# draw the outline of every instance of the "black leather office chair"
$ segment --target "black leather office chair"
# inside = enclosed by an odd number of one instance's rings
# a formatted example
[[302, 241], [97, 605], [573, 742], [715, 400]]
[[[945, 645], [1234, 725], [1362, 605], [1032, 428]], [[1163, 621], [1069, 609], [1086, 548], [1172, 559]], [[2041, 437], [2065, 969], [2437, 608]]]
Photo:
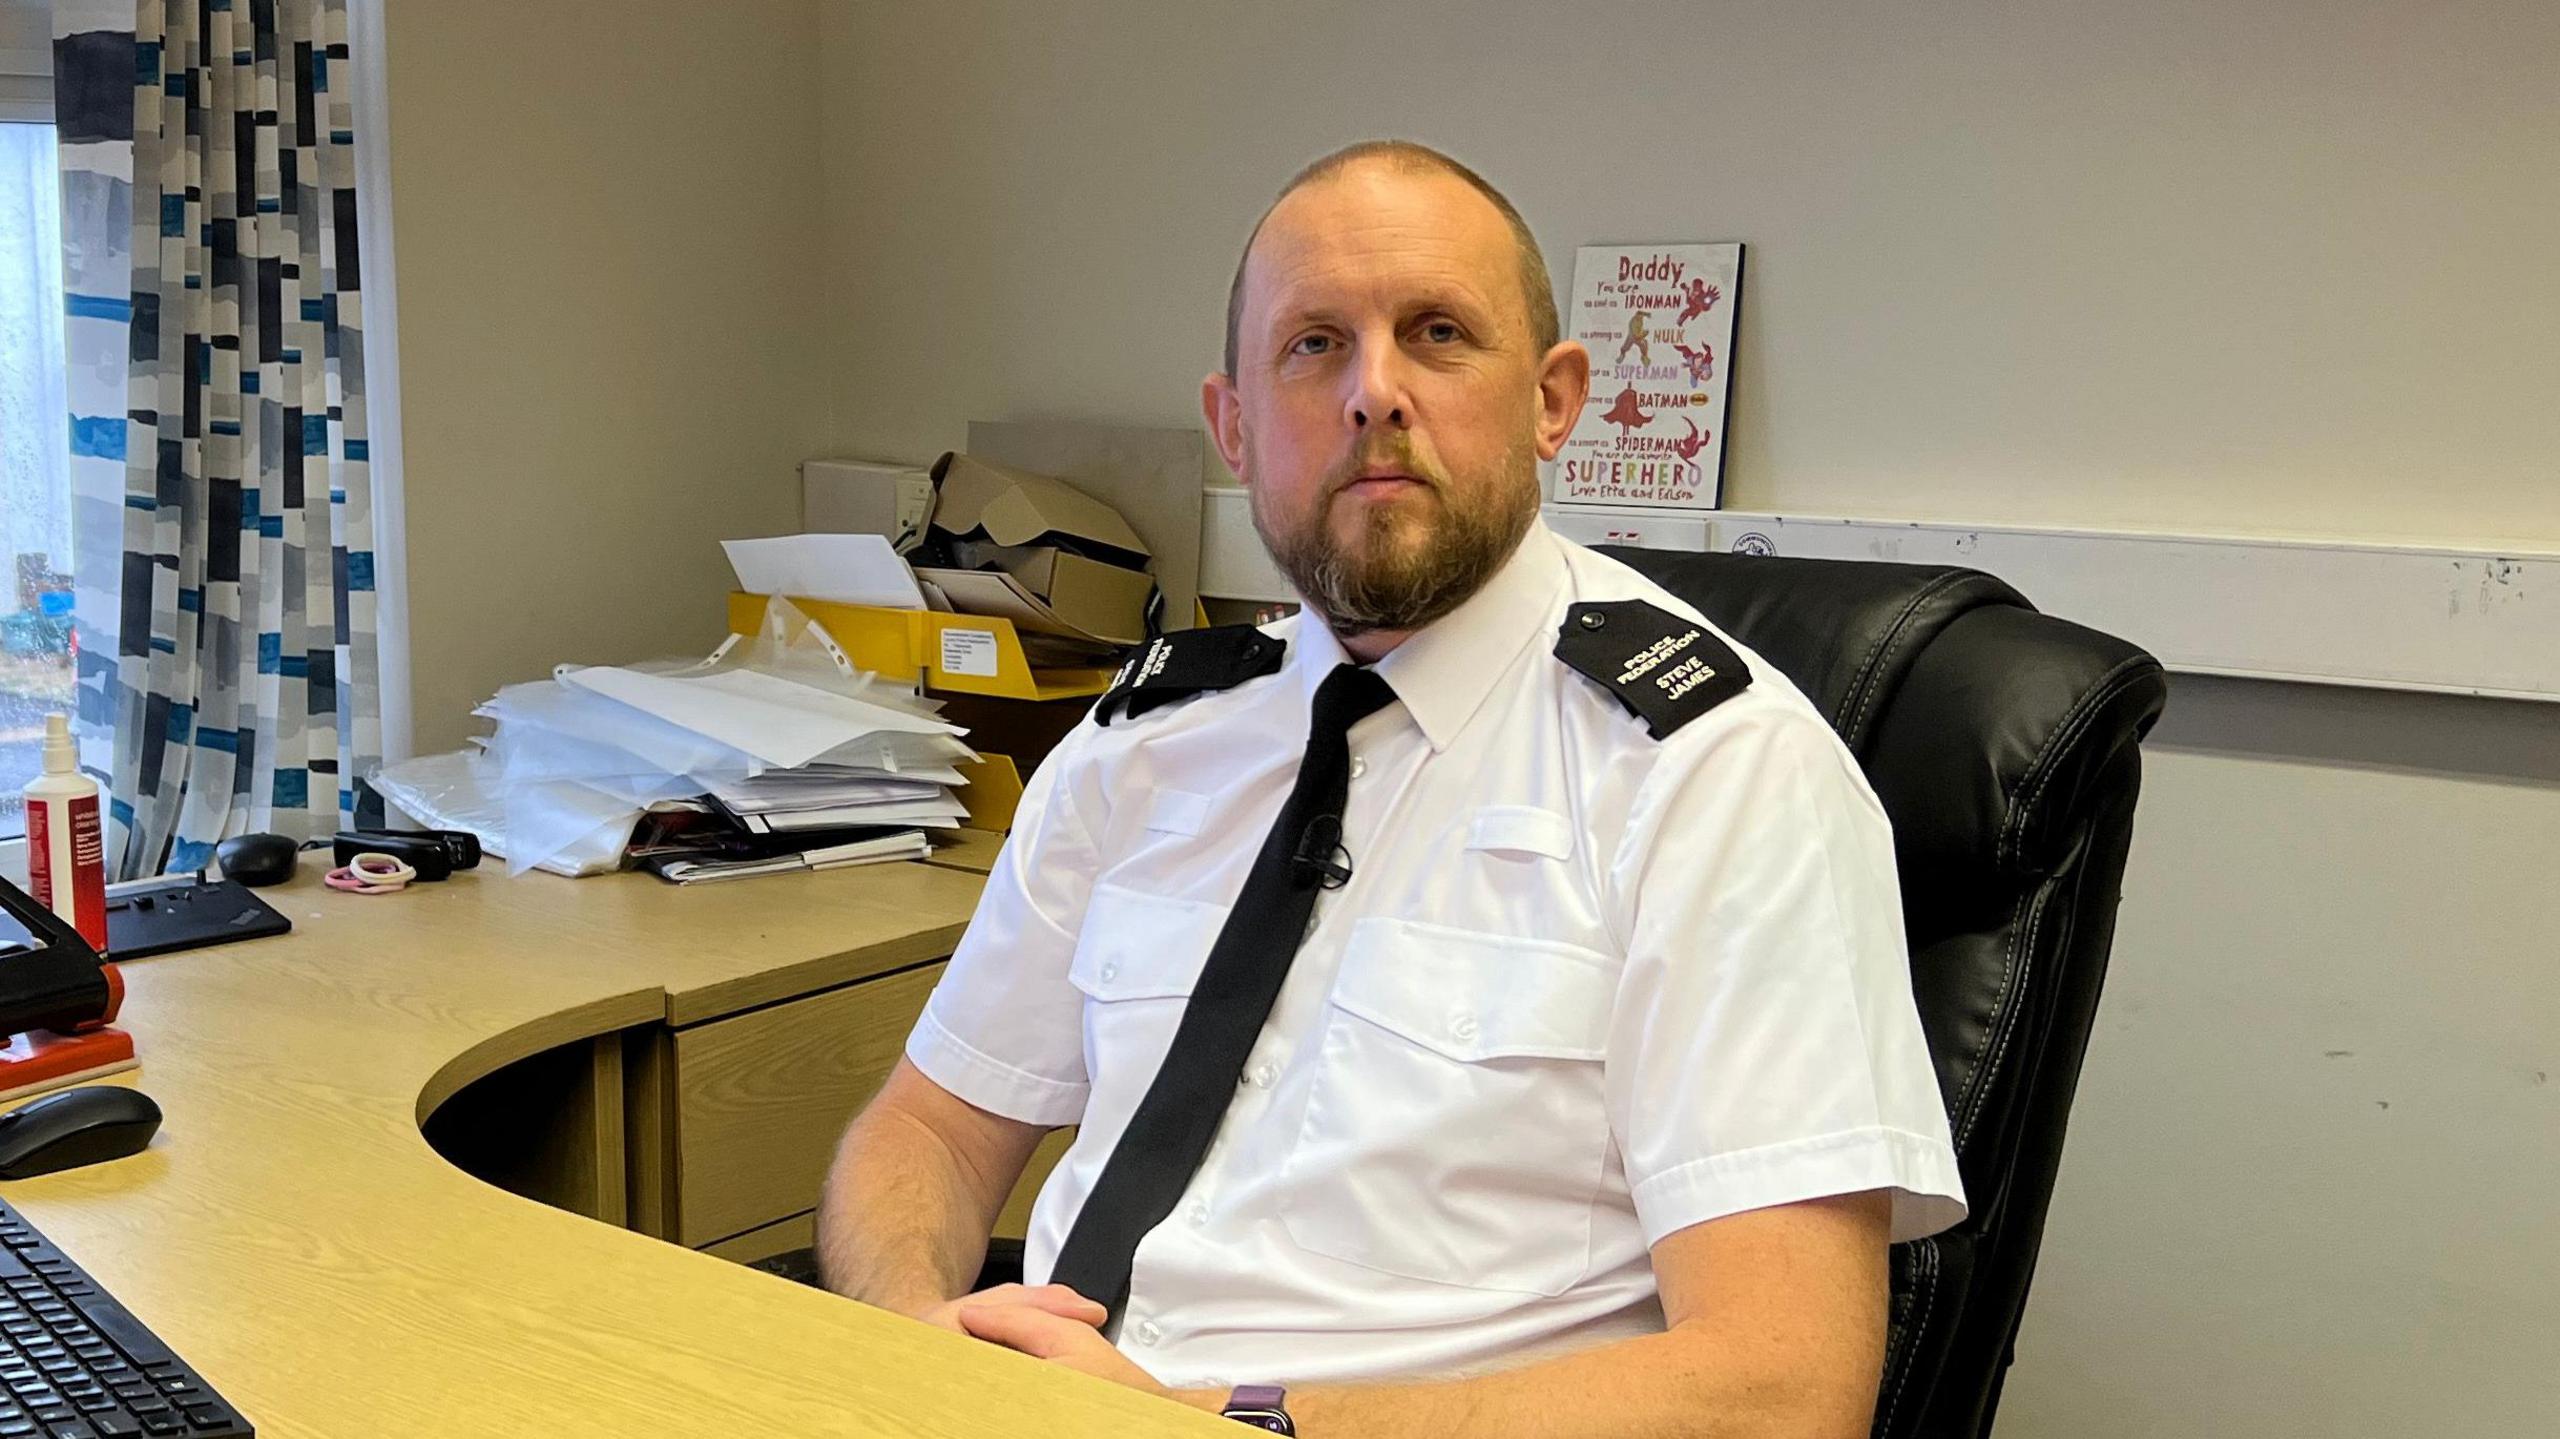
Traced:
[[1964, 1439], [1988, 1433], [2033, 1273], [2067, 1119], [2107, 963], [2139, 784], [2139, 743], [2164, 707], [2167, 681], [2157, 660], [2125, 642], [2037, 612], [2008, 585], [1976, 571], [1911, 565], [1610, 549], [1783, 671], [1829, 719], [1860, 762], [1893, 822], [1917, 1001], [1950, 1117], [1971, 1213], [1954, 1231], [1894, 1248], [1888, 1361], [1872, 1430], [1877, 1439]]
[[[2167, 683], [2157, 660], [2121, 640], [2039, 613], [2011, 587], [1979, 571], [1911, 565], [1609, 549], [1760, 654], [1805, 692], [1856, 755], [1893, 822], [1916, 996], [1950, 1118], [1971, 1213], [1954, 1231], [1894, 1248], [1888, 1360], [1872, 1430], [1877, 1439], [1969, 1439], [1988, 1433], [2034, 1268], [2068, 1114], [2108, 958], [2139, 781], [2139, 741], [2163, 710]], [[1020, 1278], [1019, 1242], [997, 1241], [980, 1285]]]

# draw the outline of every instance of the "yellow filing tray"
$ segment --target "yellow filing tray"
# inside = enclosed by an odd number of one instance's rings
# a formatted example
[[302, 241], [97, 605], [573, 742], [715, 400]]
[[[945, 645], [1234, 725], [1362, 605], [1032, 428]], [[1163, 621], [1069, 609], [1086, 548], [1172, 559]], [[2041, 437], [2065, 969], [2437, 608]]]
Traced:
[[967, 828], [1001, 834], [1008, 833], [1025, 788], [1017, 766], [1008, 755], [982, 753], [977, 761], [964, 761], [957, 766], [965, 781], [955, 792], [967, 810]]
[[[831, 636], [857, 667], [889, 679], [953, 693], [1041, 701], [1099, 695], [1108, 689], [1116, 667], [1034, 668], [1028, 663], [1013, 623], [1000, 617], [870, 607], [795, 598], [791, 601]], [[733, 633], [753, 634], [764, 619], [767, 596], [734, 591], [729, 596], [728, 622]], [[965, 664], [968, 673], [944, 667], [946, 663]]]

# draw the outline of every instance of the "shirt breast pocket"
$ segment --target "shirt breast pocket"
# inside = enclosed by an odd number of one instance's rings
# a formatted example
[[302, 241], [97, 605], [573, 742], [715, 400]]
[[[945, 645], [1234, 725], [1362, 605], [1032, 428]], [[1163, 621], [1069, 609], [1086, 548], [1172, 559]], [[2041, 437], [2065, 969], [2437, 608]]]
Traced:
[[1108, 1123], [1112, 1133], [1095, 1137], [1113, 1141], [1157, 1073], [1228, 910], [1223, 906], [1146, 894], [1105, 883], [1093, 891], [1068, 971], [1069, 982], [1084, 995], [1084, 1047], [1088, 1079], [1087, 1129]]
[[1312, 1252], [1407, 1278], [1554, 1296], [1572, 1287], [1589, 1271], [1592, 1216], [1609, 1145], [1602, 1072], [1617, 973], [1614, 959], [1574, 947], [1393, 919], [1361, 920], [1349, 938], [1326, 1016], [1319, 1069], [1290, 1159], [1282, 1217], [1295, 1243]]

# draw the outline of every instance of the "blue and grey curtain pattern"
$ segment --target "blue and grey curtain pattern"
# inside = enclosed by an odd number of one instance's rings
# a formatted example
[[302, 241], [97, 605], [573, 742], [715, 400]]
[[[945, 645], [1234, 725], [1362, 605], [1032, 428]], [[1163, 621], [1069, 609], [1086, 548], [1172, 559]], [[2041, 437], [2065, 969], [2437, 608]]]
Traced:
[[353, 781], [380, 753], [371, 487], [367, 460], [363, 328], [343, 0], [56, 0], [56, 89], [63, 174], [81, 721], [90, 734], [112, 734], [110, 872], [115, 878], [202, 866], [218, 839], [264, 829], [304, 838], [330, 833], [354, 804]]

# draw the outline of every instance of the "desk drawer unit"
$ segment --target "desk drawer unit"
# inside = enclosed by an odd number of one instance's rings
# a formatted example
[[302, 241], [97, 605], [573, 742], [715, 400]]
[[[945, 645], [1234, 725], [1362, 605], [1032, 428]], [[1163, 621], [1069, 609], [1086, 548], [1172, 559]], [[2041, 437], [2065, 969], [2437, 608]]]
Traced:
[[835, 1144], [847, 1122], [886, 1080], [943, 966], [934, 964], [672, 1032], [668, 1039], [672, 1091], [662, 1109], [671, 1110], [669, 1174], [673, 1215], [665, 1236], [691, 1247], [707, 1246], [812, 1210]]
[[[834, 1148], [846, 1124], [884, 1083], [944, 965], [937, 961], [678, 1028], [650, 1026], [534, 1054], [470, 1084], [426, 1119], [427, 1138], [449, 1161], [501, 1188], [646, 1234], [747, 1262], [809, 1244], [813, 1213]], [[999, 1236], [1021, 1237], [1032, 1200], [1074, 1133], [1063, 1129], [1042, 1142], [994, 1229]]]

